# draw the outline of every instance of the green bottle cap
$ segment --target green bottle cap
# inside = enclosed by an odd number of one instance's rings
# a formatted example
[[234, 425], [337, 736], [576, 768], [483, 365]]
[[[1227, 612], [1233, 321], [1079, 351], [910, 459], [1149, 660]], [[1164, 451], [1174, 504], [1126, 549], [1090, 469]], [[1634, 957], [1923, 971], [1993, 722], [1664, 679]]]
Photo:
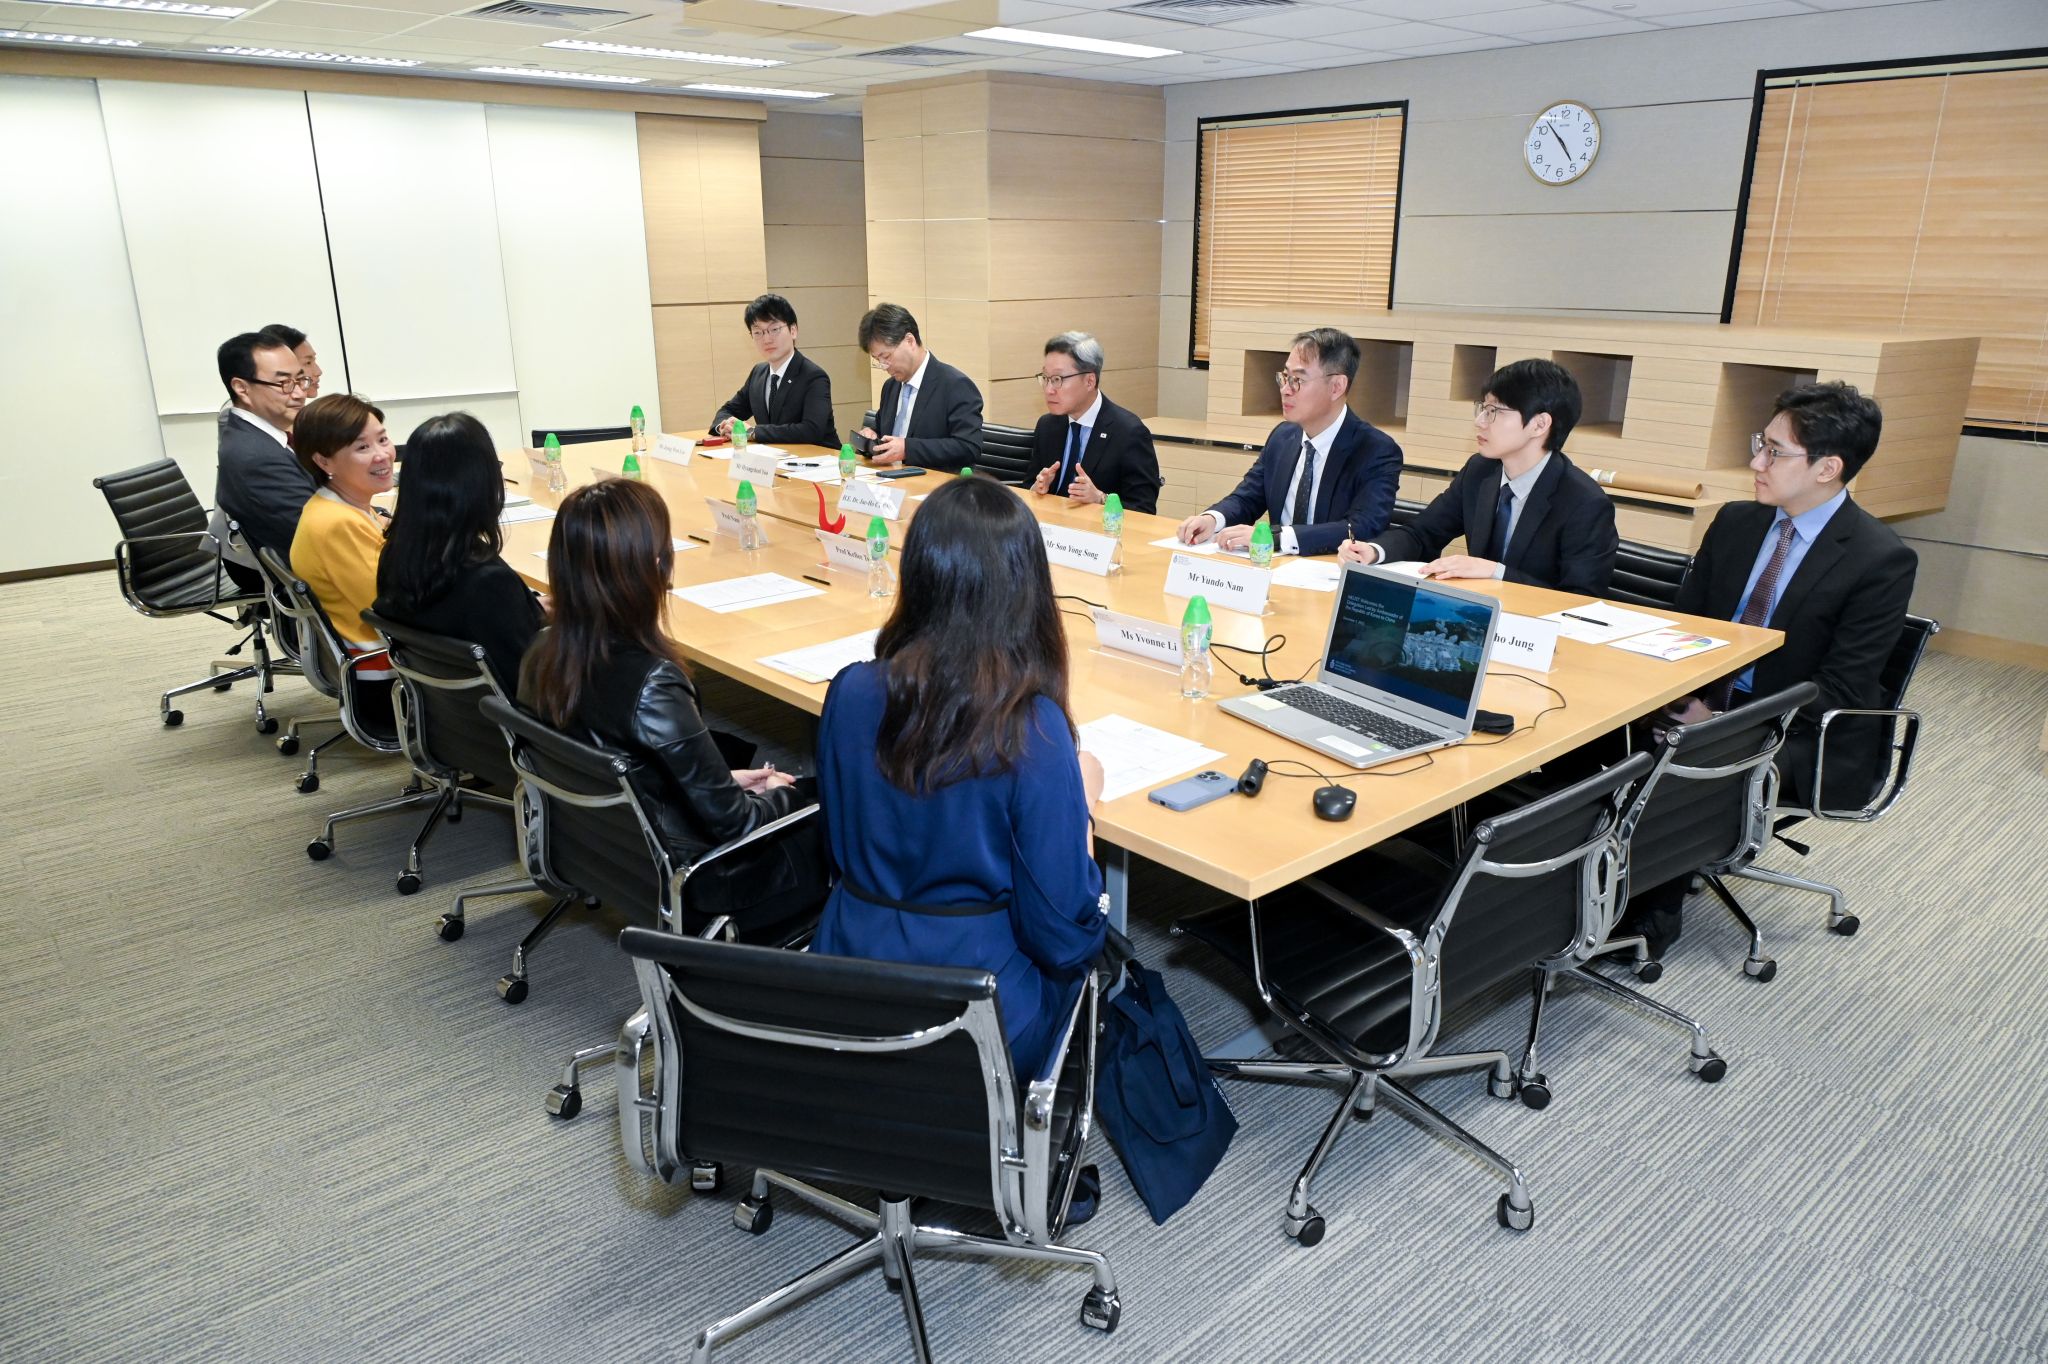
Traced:
[[557, 435], [550, 431], [546, 436], [543, 445], [544, 450], [553, 451], [559, 450], [560, 444]]
[[644, 420], [644, 413], [643, 408], [637, 404], [631, 408], [630, 418], [633, 420]]
[[873, 515], [871, 519], [866, 533], [868, 539], [873, 540], [879, 539], [884, 541], [888, 540], [888, 529], [886, 521], [878, 515]]
[[745, 421], [737, 418], [732, 422], [732, 432], [736, 435], [744, 435], [748, 428]]
[[1124, 511], [1119, 494], [1112, 492], [1107, 494], [1104, 503], [1104, 516], [1121, 515]]
[[971, 466], [963, 466], [959, 472], [961, 477], [973, 477], [974, 471]]
[[639, 457], [636, 452], [629, 451], [624, 460], [623, 469], [629, 473], [637, 473], [640, 469]]
[[1182, 622], [1183, 627], [1191, 625], [1207, 625], [1213, 623], [1206, 597], [1201, 595], [1196, 595], [1189, 598]]
[[1252, 544], [1269, 545], [1273, 544], [1273, 533], [1268, 520], [1262, 517], [1253, 527], [1250, 539]]
[[745, 501], [756, 500], [757, 495], [750, 481], [742, 478], [739, 483], [736, 492], [736, 501]]
[[854, 460], [857, 458], [856, 453], [850, 443], [842, 443], [839, 454], [840, 460], [845, 461]]

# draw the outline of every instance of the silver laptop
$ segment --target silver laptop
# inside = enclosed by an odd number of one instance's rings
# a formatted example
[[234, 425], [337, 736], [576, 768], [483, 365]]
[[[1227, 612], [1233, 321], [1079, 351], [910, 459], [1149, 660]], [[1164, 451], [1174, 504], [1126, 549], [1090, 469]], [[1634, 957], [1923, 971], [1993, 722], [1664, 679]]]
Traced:
[[1314, 680], [1220, 702], [1220, 709], [1356, 768], [1366, 768], [1461, 742], [1470, 735], [1500, 607], [1496, 599], [1373, 567], [1347, 564], [1336, 595], [1322, 661]]

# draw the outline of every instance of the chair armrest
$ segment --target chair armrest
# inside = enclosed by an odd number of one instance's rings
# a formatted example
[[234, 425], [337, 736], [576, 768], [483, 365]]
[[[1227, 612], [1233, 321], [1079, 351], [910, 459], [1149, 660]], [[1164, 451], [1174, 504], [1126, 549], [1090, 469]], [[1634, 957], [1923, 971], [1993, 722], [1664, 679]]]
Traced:
[[125, 584], [130, 578], [129, 557], [131, 547], [182, 541], [202, 541], [210, 547], [215, 566], [213, 605], [221, 604], [221, 587], [225, 574], [222, 566], [224, 555], [222, 542], [210, 531], [186, 531], [124, 538], [116, 543], [115, 558], [118, 573]]
[[1032, 1079], [1026, 1089], [1024, 1112], [1026, 1126], [1036, 1130], [1043, 1130], [1049, 1125], [1059, 1078], [1063, 1072], [1068, 1051], [1084, 1009], [1089, 1005], [1091, 996], [1100, 995], [1101, 975], [1091, 967], [1086, 974], [1081, 988], [1077, 993], [1075, 1003], [1046, 1063], [1046, 1074]]
[[[1921, 717], [1918, 711], [1894, 708], [1836, 708], [1824, 712], [1820, 719], [1816, 739], [1816, 762], [1808, 806], [1776, 806], [1781, 810], [1793, 810], [1817, 819], [1841, 822], [1868, 822], [1882, 815], [1896, 800], [1905, 787], [1916, 748]], [[1820, 803], [1823, 790], [1828, 727], [1840, 717], [1860, 717], [1890, 719], [1903, 725], [1904, 733], [1890, 748], [1901, 755], [1896, 773], [1887, 762], [1882, 782], [1874, 798], [1859, 809], [1852, 811], [1822, 809]]]
[[774, 836], [816, 814], [820, 807], [813, 803], [760, 826], [746, 834], [711, 849], [702, 856], [679, 870], [677, 878], [678, 886], [690, 876], [712, 862], [729, 855], [758, 841]]

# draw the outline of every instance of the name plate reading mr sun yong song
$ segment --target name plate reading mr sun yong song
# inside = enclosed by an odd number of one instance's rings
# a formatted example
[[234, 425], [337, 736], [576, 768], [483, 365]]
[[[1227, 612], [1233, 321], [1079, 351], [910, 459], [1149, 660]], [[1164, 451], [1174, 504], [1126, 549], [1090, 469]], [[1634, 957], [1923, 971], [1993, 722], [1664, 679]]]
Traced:
[[1072, 568], [1103, 577], [1118, 569], [1119, 540], [1107, 535], [1041, 523], [1041, 533], [1049, 562], [1054, 565]]
[[1203, 595], [1212, 607], [1222, 607], [1247, 614], [1260, 615], [1266, 611], [1272, 576], [1272, 571], [1242, 564], [1177, 553], [1172, 558], [1165, 585], [1165, 594], [1183, 598]]

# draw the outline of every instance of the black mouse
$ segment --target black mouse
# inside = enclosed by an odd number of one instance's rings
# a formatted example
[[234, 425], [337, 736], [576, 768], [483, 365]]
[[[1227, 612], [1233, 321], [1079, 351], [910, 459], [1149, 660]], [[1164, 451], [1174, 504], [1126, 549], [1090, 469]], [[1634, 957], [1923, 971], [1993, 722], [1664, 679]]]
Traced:
[[1316, 789], [1312, 795], [1312, 808], [1319, 818], [1334, 822], [1346, 820], [1351, 816], [1356, 802], [1356, 794], [1351, 789], [1336, 785], [1326, 785]]

